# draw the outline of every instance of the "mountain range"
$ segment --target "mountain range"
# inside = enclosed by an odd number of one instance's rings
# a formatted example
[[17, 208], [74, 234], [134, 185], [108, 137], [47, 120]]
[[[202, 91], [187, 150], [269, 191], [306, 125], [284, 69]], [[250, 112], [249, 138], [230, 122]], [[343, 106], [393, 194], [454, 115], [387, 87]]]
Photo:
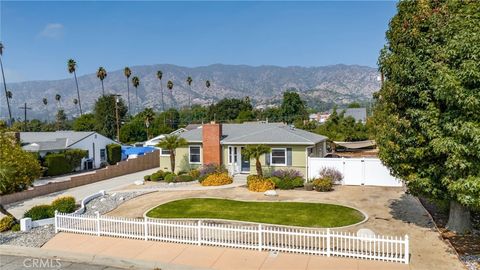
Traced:
[[[185, 106], [191, 104], [209, 104], [224, 98], [241, 98], [249, 96], [255, 106], [265, 106], [279, 104], [285, 90], [295, 88], [308, 103], [312, 107], [322, 103], [348, 104], [354, 101], [361, 102], [369, 102], [372, 98], [372, 94], [379, 89], [380, 85], [378, 78], [379, 74], [375, 68], [355, 65], [334, 65], [318, 67], [297, 67], [230, 65], [217, 64], [200, 67], [185, 67], [167, 64], [145, 65], [131, 67], [132, 75], [140, 77], [140, 85], [138, 89], [138, 110], [148, 107], [152, 107], [156, 110], [161, 110], [161, 98], [160, 83], [155, 74], [160, 69], [163, 73], [162, 84], [166, 108]], [[73, 99], [77, 97], [73, 76], [67, 79], [43, 81], [30, 81], [7, 84], [7, 88], [14, 94], [11, 101], [14, 118], [23, 118], [23, 112], [18, 108], [26, 102], [28, 107], [33, 109], [29, 113], [29, 118], [35, 118], [46, 119], [47, 114], [51, 120], [59, 107], [64, 108], [69, 117], [78, 115], [78, 110], [73, 103]], [[77, 77], [78, 79], [83, 111], [87, 112], [92, 110], [95, 101], [102, 93], [100, 80], [96, 77], [96, 73]], [[127, 92], [126, 79], [122, 70], [110, 71], [104, 81], [106, 94], [121, 94], [123, 99], [127, 100]], [[130, 89], [131, 111], [135, 112], [136, 108], [135, 90], [130, 81]], [[7, 114], [3, 97], [1, 103], [0, 117], [5, 118]], [[173, 91], [168, 90], [166, 86], [168, 80], [172, 80], [174, 84]], [[187, 76], [192, 76], [193, 82], [190, 88], [186, 81]], [[55, 101], [55, 94], [61, 94], [60, 104]], [[48, 99], [48, 105], [44, 106], [42, 102], [43, 97]], [[205, 84], [206, 79], [211, 82], [211, 87], [207, 88]]]

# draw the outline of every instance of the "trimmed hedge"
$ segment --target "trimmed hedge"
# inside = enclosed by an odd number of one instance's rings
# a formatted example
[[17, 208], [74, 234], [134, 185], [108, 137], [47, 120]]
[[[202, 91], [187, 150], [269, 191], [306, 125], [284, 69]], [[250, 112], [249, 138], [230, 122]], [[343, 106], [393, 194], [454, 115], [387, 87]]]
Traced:
[[65, 154], [61, 153], [54, 153], [46, 155], [45, 158], [45, 164], [48, 169], [47, 170], [47, 175], [50, 176], [62, 175], [63, 174], [69, 173], [73, 170], [72, 169], [70, 162], [66, 158]]
[[290, 178], [281, 179], [277, 177], [272, 177], [268, 179], [272, 180], [275, 184], [276, 188], [278, 188], [284, 190], [293, 189], [297, 187], [303, 187], [304, 182], [303, 178], [299, 177], [293, 178], [294, 179]]
[[195, 180], [193, 177], [187, 174], [183, 174], [185, 175], [180, 175], [175, 178], [175, 182], [189, 182]]
[[117, 144], [110, 144], [106, 146], [107, 156], [107, 160], [110, 165], [113, 165], [121, 161], [121, 145]]
[[54, 217], [54, 211], [53, 211], [51, 206], [49, 205], [38, 205], [31, 208], [31, 209], [26, 212], [25, 211], [24, 217], [27, 217], [32, 219], [33, 220], [38, 220], [43, 219], [50, 218]]
[[51, 203], [51, 206], [53, 213], [56, 209], [58, 212], [65, 213], [70, 213], [74, 212], [76, 207], [75, 198], [70, 196], [66, 196], [64, 197], [60, 197], [56, 199]]

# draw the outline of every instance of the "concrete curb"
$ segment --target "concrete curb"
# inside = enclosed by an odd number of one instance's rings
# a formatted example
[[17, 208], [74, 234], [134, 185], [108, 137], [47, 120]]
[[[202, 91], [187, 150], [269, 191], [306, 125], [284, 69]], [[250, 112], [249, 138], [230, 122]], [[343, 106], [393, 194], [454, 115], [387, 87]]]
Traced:
[[58, 259], [70, 262], [79, 263], [83, 263], [128, 269], [157, 269], [186, 270], [207, 269], [209, 268], [202, 268], [184, 265], [179, 265], [168, 263], [153, 261], [119, 258], [120, 257], [101, 256], [92, 254], [78, 253], [63, 251], [28, 247], [9, 245], [0, 245], [0, 254], [5, 255], [25, 257], [42, 258]]

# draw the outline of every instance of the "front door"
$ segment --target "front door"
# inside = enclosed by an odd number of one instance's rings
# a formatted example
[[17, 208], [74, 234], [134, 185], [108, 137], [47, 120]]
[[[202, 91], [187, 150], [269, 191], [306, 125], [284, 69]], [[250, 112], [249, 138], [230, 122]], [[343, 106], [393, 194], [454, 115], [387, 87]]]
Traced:
[[[248, 158], [244, 158], [243, 154], [242, 156], [241, 154], [241, 172], [244, 173], [249, 173], [250, 171], [250, 159]], [[239, 152], [243, 151], [244, 147], [241, 147], [241, 151]]]

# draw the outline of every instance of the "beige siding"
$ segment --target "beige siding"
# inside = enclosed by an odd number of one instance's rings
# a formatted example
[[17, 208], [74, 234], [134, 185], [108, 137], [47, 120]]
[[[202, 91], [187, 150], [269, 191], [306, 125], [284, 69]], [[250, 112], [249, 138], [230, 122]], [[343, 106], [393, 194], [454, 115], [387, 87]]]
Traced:
[[[188, 163], [189, 159], [189, 146], [200, 146], [200, 160], [202, 161], [203, 157], [202, 156], [203, 150], [201, 146], [202, 145], [197, 143], [195, 144], [188, 144], [190, 145], [186, 147], [176, 148], [175, 172], [179, 172], [182, 168], [182, 163], [185, 158], [190, 167], [195, 168], [196, 168], [202, 165], [200, 164], [190, 164]], [[160, 169], [166, 171], [170, 171], [170, 156], [162, 156], [161, 154], [160, 159]]]
[[[271, 148], [292, 148], [292, 161], [291, 166], [268, 166], [274, 170], [278, 170], [287, 168], [291, 168], [300, 171], [305, 177], [306, 173], [306, 146], [282, 146], [274, 145], [276, 146], [270, 145]], [[256, 174], [255, 161], [254, 159], [250, 161], [250, 174]], [[261, 165], [262, 163], [262, 168], [267, 169], [268, 167], [265, 163], [265, 155], [262, 155], [260, 159]]]

